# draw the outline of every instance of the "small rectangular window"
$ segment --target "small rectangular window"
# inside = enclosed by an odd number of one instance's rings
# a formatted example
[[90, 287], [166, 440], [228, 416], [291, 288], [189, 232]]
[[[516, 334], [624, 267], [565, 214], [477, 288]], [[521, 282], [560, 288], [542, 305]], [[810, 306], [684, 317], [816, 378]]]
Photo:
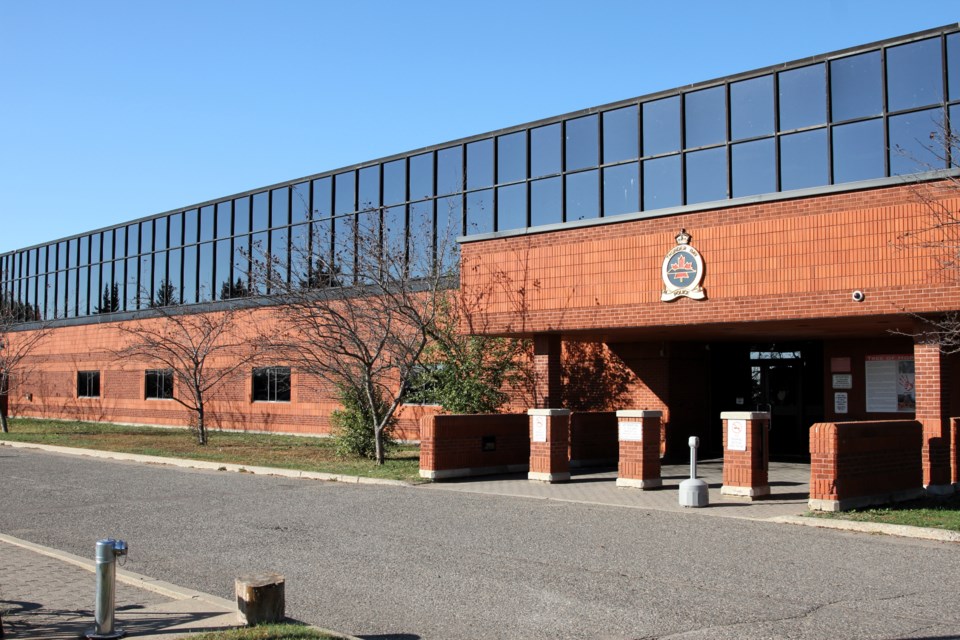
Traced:
[[267, 367], [253, 369], [253, 402], [291, 402], [291, 369], [287, 367]]
[[163, 369], [159, 370], [145, 370], [145, 399], [173, 399], [173, 369]]
[[99, 398], [101, 394], [100, 389], [100, 371], [78, 371], [77, 378], [77, 397], [86, 398]]

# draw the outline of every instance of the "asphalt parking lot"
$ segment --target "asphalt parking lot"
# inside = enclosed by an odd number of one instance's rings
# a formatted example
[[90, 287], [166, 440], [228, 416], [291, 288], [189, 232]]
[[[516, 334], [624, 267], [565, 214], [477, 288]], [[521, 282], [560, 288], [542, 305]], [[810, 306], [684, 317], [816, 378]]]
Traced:
[[0, 499], [0, 532], [79, 555], [92, 555], [95, 540], [108, 536], [124, 538], [130, 544], [129, 570], [230, 599], [235, 576], [255, 570], [277, 570], [287, 577], [287, 612], [295, 618], [368, 638], [794, 638], [960, 638], [960, 614], [954, 599], [960, 580], [960, 549], [954, 544], [840, 532], [699, 514], [417, 487], [355, 485], [170, 468], [72, 457], [3, 447], [0, 456], [4, 490]]

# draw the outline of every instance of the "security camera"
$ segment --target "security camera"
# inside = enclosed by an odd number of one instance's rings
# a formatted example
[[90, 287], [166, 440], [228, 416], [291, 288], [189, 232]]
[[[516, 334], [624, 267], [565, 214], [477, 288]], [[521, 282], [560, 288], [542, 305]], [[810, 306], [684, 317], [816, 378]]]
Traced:
[[863, 302], [865, 299], [865, 295], [861, 290], [856, 290], [852, 292], [851, 297], [854, 302]]

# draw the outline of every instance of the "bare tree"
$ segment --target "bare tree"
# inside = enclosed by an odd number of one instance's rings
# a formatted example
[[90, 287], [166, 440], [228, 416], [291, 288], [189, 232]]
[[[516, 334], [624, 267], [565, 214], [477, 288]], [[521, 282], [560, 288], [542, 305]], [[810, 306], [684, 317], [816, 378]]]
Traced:
[[267, 297], [274, 302], [279, 329], [269, 337], [270, 344], [302, 372], [312, 374], [343, 394], [359, 399], [374, 439], [374, 457], [378, 465], [384, 462], [384, 434], [410, 392], [439, 314], [455, 295], [458, 262], [453, 233], [441, 234], [435, 244], [433, 219], [420, 228], [414, 223], [408, 231], [383, 222], [388, 216], [376, 209], [357, 214], [345, 224], [338, 222], [333, 244], [330, 240], [328, 221], [316, 221], [307, 246], [291, 248], [289, 276], [286, 264], [261, 251], [253, 260], [251, 279], [267, 283]]
[[[898, 147], [894, 150], [902, 157], [916, 165], [918, 171], [928, 172], [936, 171], [935, 180], [917, 181], [913, 188], [914, 195], [923, 205], [928, 214], [924, 223], [898, 236], [896, 246], [902, 249], [926, 252], [938, 263], [941, 273], [930, 276], [955, 284], [960, 284], [960, 207], [957, 203], [960, 191], [960, 131], [952, 130], [942, 121], [931, 120], [928, 140], [914, 140], [914, 151]], [[902, 335], [921, 336], [938, 343], [943, 354], [960, 353], [960, 310], [953, 310], [933, 315], [914, 315], [921, 329], [916, 333], [894, 331]]]
[[216, 310], [186, 311], [173, 307], [158, 306], [146, 312], [137, 320], [117, 325], [126, 339], [126, 344], [115, 353], [120, 358], [156, 363], [170, 371], [176, 383], [171, 398], [192, 413], [198, 444], [205, 445], [208, 441], [206, 424], [208, 400], [217, 388], [260, 354], [260, 341], [252, 334], [251, 309], [228, 307]]
[[39, 311], [36, 306], [27, 304], [8, 296], [0, 297], [0, 432], [9, 433], [8, 416], [8, 394], [15, 375], [21, 384], [29, 375], [28, 358], [40, 343], [46, 338], [48, 331], [47, 325], [41, 321]]

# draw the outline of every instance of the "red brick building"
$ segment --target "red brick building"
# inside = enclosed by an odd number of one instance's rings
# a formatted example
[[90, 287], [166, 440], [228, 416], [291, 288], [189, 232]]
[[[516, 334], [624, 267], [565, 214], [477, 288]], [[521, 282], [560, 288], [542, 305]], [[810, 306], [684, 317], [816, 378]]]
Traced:
[[[960, 31], [950, 26], [614, 103], [303, 178], [0, 256], [0, 287], [3, 297], [58, 327], [37, 359], [39, 378], [10, 396], [15, 413], [165, 424], [183, 422], [183, 412], [148, 397], [145, 363], [111, 363], [108, 346], [116, 339], [115, 323], [128, 322], [161, 293], [188, 312], [230, 303], [237, 288], [257, 294], [244, 255], [259, 242], [283, 263], [304, 247], [332, 267], [358, 216], [374, 216], [392, 238], [427, 228], [434, 238], [461, 235], [461, 295], [473, 301], [471, 326], [477, 333], [533, 339], [538, 409], [578, 409], [574, 386], [591, 397], [591, 409], [661, 412], [667, 455], [686, 456], [686, 437], [696, 434], [708, 454], [724, 450], [723, 412], [769, 413], [769, 455], [803, 460], [810, 455], [810, 427], [817, 423], [917, 421], [922, 425], [923, 484], [946, 491], [956, 479], [956, 449], [949, 419], [960, 414], [960, 371], [929, 323], [960, 309], [952, 231], [938, 224], [960, 211], [950, 123], [960, 121]], [[255, 369], [217, 399], [222, 426], [323, 433], [334, 401], [321, 385], [290, 371], [291, 397], [259, 400]], [[80, 397], [80, 372], [99, 372], [98, 397]], [[406, 436], [414, 437], [419, 408], [409, 407]], [[586, 363], [584, 345], [597, 357]]]

